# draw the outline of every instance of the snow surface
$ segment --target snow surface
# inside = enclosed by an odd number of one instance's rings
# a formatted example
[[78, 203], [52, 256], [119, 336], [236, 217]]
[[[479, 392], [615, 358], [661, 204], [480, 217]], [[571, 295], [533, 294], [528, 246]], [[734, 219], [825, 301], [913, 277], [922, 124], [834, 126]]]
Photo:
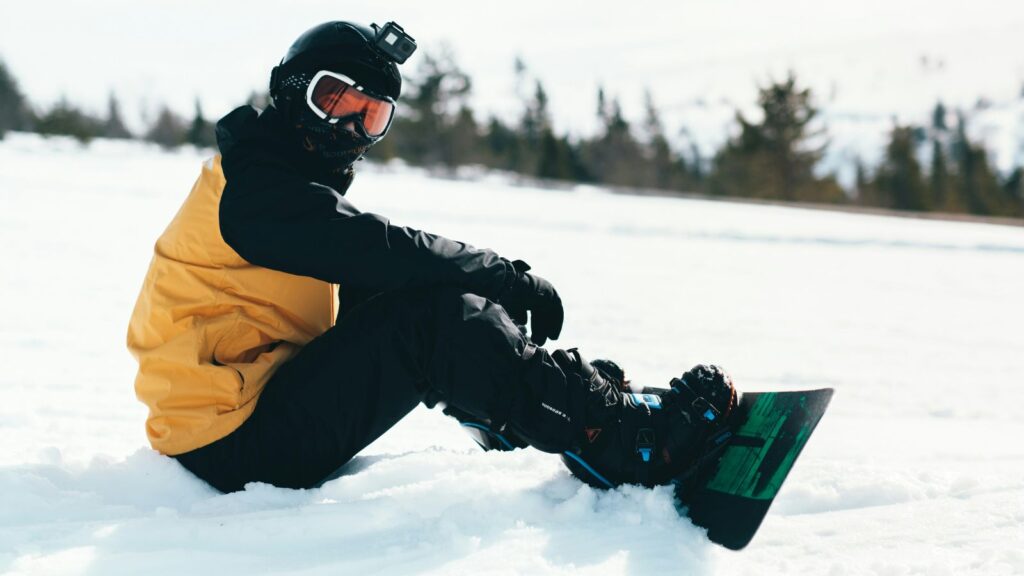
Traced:
[[12, 134], [0, 144], [0, 560], [0, 574], [258, 573], [335, 574], [379, 573], [592, 574], [1023, 574], [1024, 566], [1024, 357], [1020, 337], [1024, 320], [1024, 229], [695, 200], [621, 196], [593, 188], [542, 190], [490, 175], [475, 182], [436, 178], [409, 169], [366, 166], [349, 195], [362, 209], [526, 260], [558, 286], [567, 304], [567, 326], [558, 345], [618, 360], [636, 383], [660, 385], [693, 364], [708, 360], [726, 365], [744, 390], [776, 390], [832, 386], [836, 398], [752, 544], [739, 554], [710, 545], [701, 531], [676, 515], [668, 489], [595, 491], [570, 478], [556, 457], [528, 449], [511, 454], [481, 453], [456, 424], [437, 412], [419, 408], [320, 489], [296, 492], [259, 484], [232, 495], [219, 495], [172, 461], [148, 449], [143, 433], [144, 407], [133, 398], [134, 362], [124, 348], [126, 324], [155, 241], [197, 176], [203, 152], [168, 153], [139, 144], [98, 141], [86, 148], [67, 140]]

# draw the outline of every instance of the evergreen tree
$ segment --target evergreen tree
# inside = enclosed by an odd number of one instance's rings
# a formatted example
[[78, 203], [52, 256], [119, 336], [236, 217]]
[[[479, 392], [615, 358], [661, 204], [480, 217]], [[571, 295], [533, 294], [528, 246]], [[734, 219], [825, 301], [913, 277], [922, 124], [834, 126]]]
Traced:
[[56, 105], [40, 117], [36, 123], [36, 131], [42, 134], [55, 135], [67, 135], [75, 138], [84, 143], [103, 134], [103, 121], [81, 110], [68, 102], [63, 96]]
[[707, 175], [703, 162], [703, 157], [700, 149], [696, 141], [687, 129], [683, 128], [680, 132], [680, 138], [688, 142], [688, 156], [680, 155], [680, 162], [683, 167], [686, 174], [686, 181], [684, 184], [684, 189], [693, 190], [699, 190], [703, 189], [705, 179]]
[[892, 129], [884, 160], [877, 172], [874, 183], [874, 187], [883, 206], [904, 210], [924, 211], [930, 209], [932, 205], [916, 154], [916, 141], [913, 127], [897, 125]]
[[1024, 168], [1019, 166], [1013, 170], [1004, 183], [1005, 194], [1009, 199], [1010, 205], [1014, 208], [1008, 215], [1019, 217], [1024, 217]]
[[832, 178], [817, 178], [813, 170], [824, 154], [825, 145], [814, 145], [815, 141], [823, 137], [823, 131], [812, 131], [811, 126], [819, 111], [812, 105], [811, 89], [798, 89], [794, 75], [790, 74], [785, 81], [759, 89], [758, 102], [764, 117], [759, 123], [751, 121], [738, 111], [736, 117], [741, 129], [739, 135], [726, 143], [716, 156], [710, 183], [710, 192], [721, 195], [762, 197], [789, 200], [837, 202], [845, 200], [844, 194]]
[[521, 148], [520, 140], [517, 133], [496, 117], [492, 116], [489, 121], [484, 138], [485, 148], [487, 152], [485, 161], [489, 166], [505, 170], [516, 170], [521, 164], [520, 154]]
[[16, 80], [8, 70], [4, 62], [0, 59], [0, 140], [4, 137], [5, 133], [10, 130], [28, 130], [32, 128], [34, 120], [31, 110], [19, 88]]
[[132, 137], [132, 135], [125, 125], [121, 115], [119, 103], [112, 91], [108, 98], [108, 107], [107, 116], [103, 125], [102, 135], [107, 138], [122, 139], [127, 139]]
[[955, 193], [953, 185], [953, 177], [949, 170], [946, 155], [942, 145], [938, 138], [932, 138], [932, 147], [931, 164], [929, 176], [929, 193], [932, 209], [940, 210], [948, 212], [958, 212], [962, 210], [960, 202]]
[[198, 148], [208, 148], [216, 146], [215, 128], [213, 124], [205, 119], [202, 110], [200, 100], [196, 98], [195, 103], [194, 116], [187, 133], [186, 138], [187, 142]]
[[603, 86], [598, 86], [597, 99], [597, 114], [600, 126], [604, 127], [609, 125], [612, 120], [612, 116], [611, 107], [609, 106]]
[[438, 54], [427, 53], [421, 60], [417, 73], [410, 79], [409, 94], [403, 98], [404, 105], [401, 109], [405, 116], [402, 123], [402, 131], [396, 144], [398, 153], [413, 164], [437, 165], [441, 164], [451, 166], [457, 156], [463, 152], [454, 152], [450, 131], [462, 109], [468, 108], [467, 100], [471, 90], [471, 79], [458, 67], [450, 50], [445, 48]]
[[933, 130], [941, 132], [948, 130], [948, 128], [946, 120], [947, 112], [946, 108], [940, 100], [936, 104], [933, 110], [932, 117], [932, 126]]
[[[540, 175], [545, 177], [558, 178], [563, 168], [554, 166], [560, 163], [560, 159], [555, 157], [545, 158], [545, 154], [558, 154], [558, 145], [552, 131], [548, 108], [548, 96], [540, 80], [535, 80], [532, 97], [526, 100], [518, 128], [518, 135], [520, 146], [518, 172]], [[546, 164], [542, 170], [542, 164]]]
[[521, 130], [526, 139], [532, 141], [537, 141], [545, 130], [550, 130], [551, 126], [551, 121], [548, 108], [548, 98], [547, 93], [538, 79], [535, 84], [535, 88], [532, 100], [527, 102], [521, 124]]
[[597, 96], [598, 100], [598, 117], [601, 127], [599, 135], [583, 144], [587, 169], [593, 176], [596, 181], [609, 184], [628, 186], [642, 186], [648, 184], [639, 176], [646, 162], [643, 148], [638, 140], [633, 136], [630, 125], [623, 115], [618, 98], [607, 99], [603, 89], [599, 87]]
[[156, 143], [165, 148], [170, 148], [179, 146], [187, 142], [189, 129], [188, 125], [184, 120], [165, 105], [161, 109], [154, 124], [147, 132], [145, 136], [146, 140]]
[[466, 164], [474, 164], [484, 161], [480, 150], [479, 143], [481, 139], [480, 130], [472, 110], [468, 105], [463, 104], [454, 118], [450, 126], [446, 128], [443, 142], [446, 147], [442, 161], [446, 166], [453, 167]]
[[989, 163], [987, 153], [983, 146], [972, 143], [967, 134], [967, 119], [961, 112], [958, 116], [958, 123], [953, 144], [954, 156], [957, 168], [956, 190], [966, 210], [971, 213], [981, 215], [1006, 215], [1014, 212], [1011, 201], [1006, 195]]
[[540, 139], [537, 175], [542, 178], [565, 180], [573, 180], [576, 175], [574, 171], [571, 145], [563, 139], [556, 137], [549, 127], [542, 130]]
[[855, 161], [855, 182], [856, 202], [861, 205], [866, 206], [880, 206], [882, 204], [874, 187], [872, 179], [867, 167], [859, 156]]
[[646, 176], [643, 182], [637, 182], [642, 185], [663, 189], [673, 188], [685, 176], [685, 165], [675, 158], [664, 132], [664, 127], [658, 110], [654, 102], [652, 93], [648, 89], [644, 95], [645, 117], [644, 123], [645, 139], [645, 145], [644, 156], [650, 167], [640, 172]]

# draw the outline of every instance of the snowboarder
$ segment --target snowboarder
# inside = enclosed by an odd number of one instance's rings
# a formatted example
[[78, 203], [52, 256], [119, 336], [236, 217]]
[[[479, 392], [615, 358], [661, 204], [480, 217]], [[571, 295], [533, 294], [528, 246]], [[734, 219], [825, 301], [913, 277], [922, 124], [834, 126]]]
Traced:
[[555, 287], [524, 263], [433, 234], [395, 225], [381, 215], [360, 212], [345, 196], [354, 178], [353, 164], [389, 131], [403, 83], [398, 68], [417, 46], [398, 24], [368, 27], [348, 22], [327, 22], [302, 34], [271, 73], [269, 107], [261, 111], [247, 105], [231, 112], [216, 124], [220, 154], [207, 162], [186, 201], [159, 239], [128, 329], [128, 346], [139, 363], [135, 392], [150, 410], [145, 429], [152, 446], [223, 492], [236, 491], [255, 480], [292, 488], [314, 487], [422, 402], [458, 418], [485, 448], [508, 449], [527, 445], [561, 455], [575, 476], [597, 486], [665, 483], [696, 460], [707, 437], [737, 403], [730, 378], [718, 367], [698, 366], [664, 388], [632, 393], [620, 368], [610, 361], [589, 363], [575, 350], [549, 352], [540, 346], [560, 335], [564, 308]]

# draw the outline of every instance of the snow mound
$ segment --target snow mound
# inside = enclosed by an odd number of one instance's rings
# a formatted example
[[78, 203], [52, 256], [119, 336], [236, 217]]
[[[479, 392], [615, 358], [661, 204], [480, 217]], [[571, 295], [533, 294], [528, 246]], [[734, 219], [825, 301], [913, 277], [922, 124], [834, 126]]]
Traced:
[[[190, 475], [172, 459], [143, 448], [122, 461], [98, 457], [84, 466], [59, 461], [0, 469], [0, 534], [8, 551], [0, 559], [14, 573], [134, 573], [156, 565], [162, 571], [187, 570], [201, 560], [204, 571], [254, 572], [271, 571], [334, 573], [341, 572], [444, 573], [601, 572], [674, 573], [683, 565], [690, 574], [708, 573], [711, 564], [703, 532], [677, 516], [669, 489], [645, 490], [633, 486], [607, 492], [596, 491], [571, 478], [552, 457], [531, 450], [508, 454], [432, 449], [358, 457], [322, 486], [311, 490], [289, 490], [256, 483], [237, 493], [221, 495]], [[672, 535], [673, 545], [666, 548], [662, 538], [649, 538], [649, 534]]]

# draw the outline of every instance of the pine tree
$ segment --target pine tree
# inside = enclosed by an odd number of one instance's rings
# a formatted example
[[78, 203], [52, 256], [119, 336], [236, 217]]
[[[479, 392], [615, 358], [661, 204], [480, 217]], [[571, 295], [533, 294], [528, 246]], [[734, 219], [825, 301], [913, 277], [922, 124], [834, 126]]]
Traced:
[[947, 112], [946, 108], [940, 100], [936, 104], [933, 110], [932, 117], [932, 127], [935, 131], [944, 132], [949, 129], [948, 128], [946, 120]]
[[30, 130], [34, 122], [33, 116], [27, 102], [21, 92], [15, 79], [1, 59], [0, 62], [0, 140], [4, 137], [5, 133], [10, 130]]
[[[526, 100], [518, 129], [519, 140], [522, 148], [519, 154], [519, 171], [524, 173], [541, 175], [541, 163], [548, 163], [543, 170], [550, 177], [556, 178], [560, 176], [551, 174], [551, 165], [558, 165], [559, 159], [554, 157], [545, 159], [544, 153], [557, 155], [558, 151], [554, 137], [551, 131], [551, 122], [548, 109], [548, 96], [540, 81], [536, 80], [532, 98]], [[548, 136], [547, 147], [545, 151], [544, 136]], [[560, 167], [554, 173], [561, 173]]]
[[515, 170], [521, 163], [519, 156], [521, 148], [518, 134], [498, 118], [493, 116], [489, 120], [484, 138], [485, 148], [487, 152], [485, 161], [489, 166], [504, 170]]
[[597, 95], [597, 114], [600, 126], [607, 126], [611, 120], [611, 113], [603, 86], [599, 85]]
[[953, 145], [957, 171], [956, 188], [966, 210], [971, 213], [981, 215], [1001, 215], [1013, 213], [1011, 202], [999, 184], [998, 179], [989, 163], [987, 153], [983, 146], [972, 143], [967, 134], [967, 119], [961, 112], [958, 116], [958, 122]]
[[880, 206], [881, 202], [874, 187], [874, 184], [867, 168], [862, 159], [858, 157], [855, 161], [855, 184], [856, 200], [857, 204], [865, 206]]
[[884, 160], [877, 172], [874, 183], [874, 187], [883, 205], [900, 210], [924, 211], [930, 209], [931, 203], [928, 192], [916, 154], [916, 146], [915, 131], [913, 127], [897, 125], [892, 129]]
[[103, 126], [102, 135], [107, 138], [122, 139], [132, 138], [132, 135], [125, 125], [121, 115], [119, 102], [112, 91], [108, 98], [108, 107], [107, 116]]
[[214, 147], [216, 143], [215, 129], [213, 124], [205, 119], [198, 96], [195, 101], [194, 114], [193, 119], [189, 127], [186, 137], [187, 142], [198, 148], [205, 148]]
[[445, 47], [437, 54], [426, 53], [421, 60], [416, 73], [410, 80], [409, 94], [403, 98], [404, 105], [401, 109], [405, 115], [402, 122], [402, 132], [397, 134], [396, 148], [401, 156], [413, 164], [436, 165], [450, 165], [454, 157], [450, 129], [454, 125], [461, 110], [467, 106], [467, 102], [472, 86], [469, 76], [459, 68], [450, 49]]
[[171, 148], [179, 146], [187, 141], [188, 135], [188, 126], [184, 120], [165, 105], [161, 109], [155, 122], [147, 132], [145, 137], [147, 140], [158, 144], [165, 148]]
[[704, 185], [704, 180], [707, 176], [703, 161], [703, 157], [697, 143], [691, 136], [688, 130], [683, 129], [680, 134], [683, 137], [689, 139], [689, 153], [688, 157], [680, 156], [679, 161], [686, 176], [686, 181], [685, 186], [692, 187], [689, 189], [702, 189]]
[[1003, 185], [1006, 195], [1009, 199], [1010, 205], [1016, 209], [1011, 211], [1008, 215], [1024, 218], [1024, 168], [1018, 166], [1009, 175]]
[[569, 143], [555, 136], [549, 127], [543, 130], [540, 139], [540, 143], [537, 175], [542, 178], [565, 180], [571, 180], [575, 178], [571, 148]]
[[482, 158], [479, 145], [481, 139], [479, 127], [472, 110], [469, 106], [464, 104], [459, 110], [451, 124], [447, 129], [444, 141], [446, 148], [443, 163], [450, 167], [480, 162]]
[[644, 94], [645, 116], [644, 125], [645, 137], [645, 145], [644, 156], [650, 168], [639, 170], [646, 178], [642, 180], [642, 185], [663, 189], [672, 189], [685, 178], [685, 165], [675, 159], [671, 148], [665, 135], [663, 123], [650, 91]]
[[84, 143], [103, 134], [103, 121], [83, 111], [67, 101], [64, 96], [59, 101], [36, 121], [35, 130], [41, 134], [56, 135], [65, 135], [70, 136]]
[[758, 102], [764, 117], [760, 122], [750, 121], [739, 111], [735, 117], [740, 127], [740, 135], [729, 140], [716, 156], [708, 190], [719, 195], [773, 198], [787, 200], [837, 202], [846, 200], [844, 194], [832, 178], [817, 178], [813, 170], [823, 156], [826, 144], [814, 144], [825, 136], [821, 130], [812, 130], [811, 126], [819, 112], [813, 104], [810, 89], [797, 89], [795, 78], [791, 73], [785, 81], [759, 89]]
[[628, 186], [645, 186], [644, 178], [637, 175], [643, 170], [645, 162], [643, 147], [633, 135], [629, 122], [624, 117], [619, 100], [615, 98], [607, 99], [603, 89], [599, 87], [597, 96], [598, 100], [598, 119], [601, 124], [600, 133], [594, 138], [584, 143], [583, 148], [588, 172], [599, 182]]
[[929, 177], [929, 195], [932, 201], [931, 208], [948, 212], [958, 212], [962, 210], [960, 202], [955, 193], [953, 185], [953, 177], [948, 168], [946, 154], [941, 143], [937, 138], [932, 138], [932, 147], [931, 163]]

